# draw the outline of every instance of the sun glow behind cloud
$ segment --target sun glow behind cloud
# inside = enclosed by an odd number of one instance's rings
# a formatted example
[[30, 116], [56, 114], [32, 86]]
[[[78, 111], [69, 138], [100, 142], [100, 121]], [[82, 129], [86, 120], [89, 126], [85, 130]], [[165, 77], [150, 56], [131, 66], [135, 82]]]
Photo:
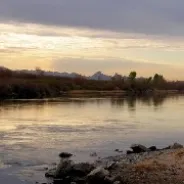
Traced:
[[[64, 60], [67, 60], [69, 64], [73, 65], [72, 61], [77, 59], [78, 63], [80, 59], [87, 62], [94, 62], [97, 66], [99, 61], [103, 61], [104, 68], [105, 72], [110, 72], [105, 65], [109, 62], [120, 61], [119, 65], [122, 69], [115, 66], [114, 70], [120, 69], [116, 72], [125, 72], [122, 64], [125, 61], [131, 61], [145, 64], [145, 66], [153, 63], [157, 65], [153, 69], [155, 73], [158, 65], [173, 67], [177, 68], [184, 68], [183, 60], [184, 58], [184, 41], [182, 38], [170, 37], [149, 36], [138, 34], [131, 34], [116, 32], [98, 30], [73, 28], [65, 27], [47, 26], [32, 24], [20, 24], [10, 23], [8, 24], [0, 24], [0, 55], [1, 65], [13, 68], [34, 68], [38, 66], [48, 70], [56, 70], [60, 69], [65, 70], [71, 70], [68, 66], [65, 68]], [[63, 61], [63, 68], [56, 68], [55, 61], [62, 63]], [[90, 70], [86, 64], [86, 70], [81, 70], [84, 74], [88, 74]], [[142, 71], [142, 75], [146, 74], [146, 66]], [[175, 78], [184, 76], [179, 72]], [[138, 65], [134, 68], [130, 63], [130, 69], [136, 69]], [[112, 72], [113, 70], [113, 64], [110, 65]], [[78, 73], [81, 71], [76, 67]], [[75, 70], [75, 67], [71, 67], [72, 70]], [[103, 67], [99, 69], [103, 69]]]

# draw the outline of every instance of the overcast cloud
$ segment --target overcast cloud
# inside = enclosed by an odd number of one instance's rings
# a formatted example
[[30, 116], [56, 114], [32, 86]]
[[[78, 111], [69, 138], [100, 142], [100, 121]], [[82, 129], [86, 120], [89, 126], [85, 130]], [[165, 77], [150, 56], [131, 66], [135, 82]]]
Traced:
[[184, 0], [112, 0], [29, 0], [0, 0], [0, 21], [3, 22], [12, 21], [28, 23], [32, 23], [48, 25], [68, 26], [77, 27], [86, 27], [90, 28], [99, 29], [128, 32], [148, 34], [165, 35], [184, 36], [184, 16], [183, 12], [184, 8]]

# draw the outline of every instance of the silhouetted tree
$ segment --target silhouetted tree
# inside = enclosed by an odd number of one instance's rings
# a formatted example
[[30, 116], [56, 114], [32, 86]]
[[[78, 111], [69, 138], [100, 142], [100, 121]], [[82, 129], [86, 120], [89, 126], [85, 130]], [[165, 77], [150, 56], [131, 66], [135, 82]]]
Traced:
[[130, 71], [129, 78], [132, 82], [133, 81], [136, 79], [137, 73], [135, 71], [132, 71], [131, 73]]

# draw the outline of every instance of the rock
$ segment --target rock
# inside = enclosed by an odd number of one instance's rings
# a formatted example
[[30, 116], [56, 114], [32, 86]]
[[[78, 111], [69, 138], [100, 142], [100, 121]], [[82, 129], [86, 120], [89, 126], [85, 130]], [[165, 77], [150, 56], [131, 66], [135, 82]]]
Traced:
[[148, 148], [140, 144], [134, 144], [131, 146], [131, 148], [135, 154], [136, 153], [148, 152], [150, 150]]
[[166, 150], [170, 149], [170, 146], [168, 146], [162, 149], [160, 150]]
[[48, 178], [54, 178], [56, 173], [56, 169], [50, 169], [49, 171], [45, 173], [45, 177]]
[[183, 148], [183, 145], [182, 145], [178, 143], [174, 143], [174, 144], [170, 146], [170, 149], [179, 149]]
[[78, 184], [86, 184], [86, 178], [76, 178], [72, 181]]
[[74, 162], [70, 160], [61, 160], [59, 164], [56, 169], [55, 176], [57, 178], [62, 178], [66, 176], [71, 172], [74, 165]]
[[73, 156], [73, 154], [65, 152], [63, 152], [59, 154], [59, 157], [62, 158], [69, 158]]
[[113, 161], [109, 161], [109, 163], [108, 161], [105, 168], [109, 170], [113, 169], [117, 167], [117, 163]]
[[50, 170], [47, 174], [46, 172], [46, 177], [49, 177], [54, 179], [54, 184], [58, 184], [62, 183], [65, 184], [70, 184], [71, 182], [75, 182], [78, 184], [82, 184], [86, 183], [86, 177], [94, 168], [93, 164], [87, 163], [79, 163], [75, 164], [73, 161], [64, 159], [65, 160], [61, 160], [59, 164], [55, 170]]
[[169, 146], [162, 149], [161, 150], [174, 149], [179, 149], [184, 148], [183, 145], [182, 145], [178, 143], [174, 143], [174, 144]]
[[152, 146], [148, 148], [150, 149], [148, 150], [153, 151], [157, 151], [158, 150], [156, 146]]
[[89, 155], [92, 157], [97, 157], [98, 156], [96, 152], [94, 152]]
[[54, 179], [53, 182], [53, 184], [59, 184], [63, 183], [63, 179]]
[[123, 151], [118, 149], [115, 149], [114, 151], [119, 153], [123, 153]]
[[132, 154], [135, 152], [128, 150], [127, 153], [127, 155]]
[[109, 182], [105, 180], [106, 176], [107, 178], [109, 174], [109, 171], [104, 169], [103, 167], [97, 167], [97, 168], [93, 170], [88, 174], [87, 179], [88, 183], [91, 184], [96, 184], [94, 183], [105, 184]]
[[116, 181], [112, 184], [121, 184], [121, 182], [120, 181]]
[[112, 177], [106, 176], [104, 179], [104, 183], [107, 184], [113, 184], [114, 180], [114, 178]]
[[79, 164], [74, 164], [72, 169], [72, 173], [70, 173], [74, 176], [83, 177], [87, 175], [94, 169], [94, 165], [89, 163], [77, 163]]

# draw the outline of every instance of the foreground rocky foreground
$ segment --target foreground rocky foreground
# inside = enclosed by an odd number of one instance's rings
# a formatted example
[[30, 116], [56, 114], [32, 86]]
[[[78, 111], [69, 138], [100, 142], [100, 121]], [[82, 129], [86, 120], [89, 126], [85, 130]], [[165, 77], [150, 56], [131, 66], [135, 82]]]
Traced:
[[71, 158], [72, 158], [72, 154], [66, 153], [60, 153], [61, 160], [59, 164], [54, 168], [50, 169], [45, 175], [53, 184], [158, 184], [180, 184], [184, 183], [184, 149], [182, 145], [176, 143], [172, 145], [162, 149], [158, 149], [154, 146], [147, 148], [142, 145], [132, 145], [131, 147], [132, 151], [126, 151], [128, 153], [120, 156], [110, 157], [98, 160], [93, 163], [74, 163]]

